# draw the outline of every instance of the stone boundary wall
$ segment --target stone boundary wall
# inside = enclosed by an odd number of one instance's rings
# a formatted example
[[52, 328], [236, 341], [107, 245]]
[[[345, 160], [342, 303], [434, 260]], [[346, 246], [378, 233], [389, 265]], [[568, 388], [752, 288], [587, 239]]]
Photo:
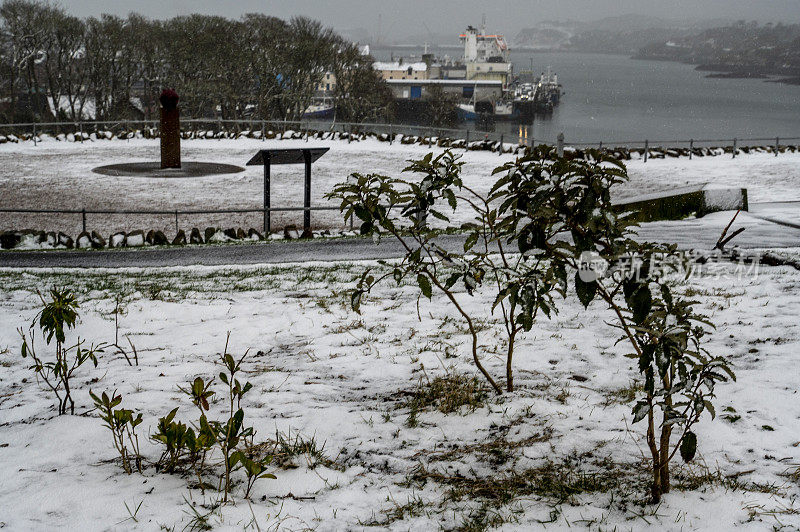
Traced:
[[[251, 241], [272, 240], [293, 240], [301, 238], [302, 231], [294, 225], [287, 225], [281, 234], [264, 235], [256, 229], [206, 227], [203, 231], [195, 227], [188, 234], [180, 229], [172, 239], [160, 230], [117, 232], [106, 238], [96, 231], [85, 231], [73, 238], [64, 232], [48, 232], [28, 229], [24, 230], [0, 232], [0, 249], [7, 250], [88, 249], [137, 248], [152, 246], [177, 246]], [[337, 231], [324, 230], [313, 232], [313, 238], [327, 238], [357, 235], [356, 231]]]
[[[216, 128], [208, 129], [185, 130], [180, 133], [183, 140], [200, 139], [234, 139], [241, 138], [279, 140], [288, 139], [305, 139], [338, 140], [352, 142], [373, 139], [391, 144], [395, 142], [406, 145], [414, 144], [432, 147], [498, 152], [518, 154], [524, 150], [524, 146], [495, 140], [471, 140], [437, 137], [367, 132], [354, 133], [311, 129], [278, 131], [268, 130], [263, 132], [259, 129], [249, 130]], [[89, 142], [107, 140], [152, 139], [160, 138], [158, 128], [144, 128], [121, 133], [108, 130], [101, 130], [95, 133], [80, 132], [54, 135], [45, 134], [37, 135], [36, 142], [58, 141], [63, 142]], [[658, 159], [688, 157], [707, 157], [725, 155], [733, 155], [733, 146], [682, 148], [651, 147], [647, 149], [648, 159]], [[736, 154], [763, 153], [793, 153], [800, 152], [800, 145], [780, 145], [738, 146]], [[612, 147], [603, 147], [602, 151], [621, 160], [643, 159], [646, 148]], [[10, 134], [0, 134], [0, 144], [11, 143], [29, 142], [33, 140], [31, 132], [18, 135]], [[564, 150], [567, 157], [576, 158], [585, 158], [590, 150], [567, 145]]]

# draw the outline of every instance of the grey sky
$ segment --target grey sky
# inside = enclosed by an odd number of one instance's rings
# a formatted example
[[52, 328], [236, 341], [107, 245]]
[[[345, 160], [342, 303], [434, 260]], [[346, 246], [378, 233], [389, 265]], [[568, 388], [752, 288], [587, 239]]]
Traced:
[[468, 24], [478, 25], [485, 12], [489, 29], [512, 35], [522, 28], [547, 19], [566, 19], [589, 20], [632, 13], [672, 19], [705, 18], [725, 18], [767, 21], [800, 22], [800, 0], [496, 0], [492, 2], [474, 0], [183, 0], [61, 0], [61, 5], [74, 14], [81, 16], [98, 15], [103, 12], [121, 15], [134, 11], [156, 19], [197, 12], [235, 17], [247, 12], [261, 12], [285, 18], [300, 14], [316, 18], [339, 30], [366, 29], [373, 35], [378, 33], [380, 16], [380, 32], [385, 39], [430, 33], [447, 34], [461, 30]]

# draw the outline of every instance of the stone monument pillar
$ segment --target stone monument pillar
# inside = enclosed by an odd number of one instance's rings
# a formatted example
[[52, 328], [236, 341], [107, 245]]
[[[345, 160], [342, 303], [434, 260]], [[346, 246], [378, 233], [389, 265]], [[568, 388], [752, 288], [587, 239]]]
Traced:
[[172, 168], [181, 168], [180, 145], [180, 112], [178, 108], [179, 95], [172, 89], [164, 89], [161, 94], [159, 100], [161, 104], [160, 129], [161, 165], [161, 169]]

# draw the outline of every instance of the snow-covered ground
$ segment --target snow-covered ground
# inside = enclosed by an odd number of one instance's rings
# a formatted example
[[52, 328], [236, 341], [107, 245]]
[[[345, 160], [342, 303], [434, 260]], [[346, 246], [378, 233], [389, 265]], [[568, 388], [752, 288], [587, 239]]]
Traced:
[[[114, 177], [94, 174], [91, 168], [112, 163], [158, 160], [158, 140], [133, 139], [77, 143], [49, 141], [35, 146], [30, 142], [0, 144], [0, 207], [11, 208], [174, 210], [261, 208], [263, 192], [263, 174], [261, 167], [248, 167], [240, 174], [199, 178], [169, 179]], [[741, 154], [734, 159], [726, 156], [667, 159], [633, 160], [628, 163], [630, 182], [616, 193], [622, 198], [692, 184], [707, 183], [748, 188], [750, 202], [800, 201], [800, 153], [788, 153], [777, 156], [766, 154]], [[313, 168], [312, 205], [333, 205], [322, 197], [352, 172], [375, 172], [398, 176], [408, 159], [419, 158], [430, 150], [425, 146], [382, 143], [373, 139], [352, 143], [336, 140], [277, 140], [263, 141], [245, 138], [233, 140], [186, 140], [182, 142], [183, 160], [220, 162], [243, 166], [257, 150], [269, 147], [289, 147], [328, 146], [332, 149]], [[174, 216], [90, 215], [88, 221], [89, 230], [98, 229], [104, 236], [116, 230], [159, 229], [174, 233]], [[28, 228], [64, 231], [74, 236], [80, 229], [80, 215], [0, 214], [0, 230]], [[303, 199], [303, 169], [297, 165], [272, 168], [272, 206], [301, 207]], [[487, 152], [474, 151], [463, 153], [465, 182], [484, 192], [494, 183], [491, 170], [514, 156]], [[254, 213], [247, 215], [201, 215], [180, 217], [180, 227], [187, 230], [195, 226], [245, 227], [261, 228], [262, 214]], [[313, 212], [312, 219], [315, 228], [341, 228], [343, 223], [337, 211]], [[302, 212], [273, 214], [274, 227], [302, 223]]]
[[[571, 296], [552, 320], [542, 319], [518, 342], [515, 366], [518, 391], [501, 397], [477, 394], [475, 407], [444, 414], [430, 407], [413, 414], [408, 403], [419, 385], [442, 375], [477, 375], [468, 351], [467, 334], [443, 296], [419, 303], [412, 287], [383, 286], [366, 301], [361, 317], [350, 311], [346, 295], [366, 263], [315, 263], [280, 265], [108, 270], [0, 270], [0, 528], [23, 530], [194, 529], [199, 514], [218, 530], [351, 530], [371, 526], [401, 530], [449, 529], [490, 524], [510, 529], [589, 527], [595, 529], [710, 530], [800, 528], [800, 403], [797, 399], [797, 353], [800, 346], [800, 271], [786, 267], [762, 267], [741, 277], [732, 263], [710, 265], [686, 286], [717, 327], [708, 349], [731, 358], [739, 381], [718, 387], [717, 420], [704, 419], [699, 428], [699, 457], [689, 466], [676, 466], [673, 490], [657, 508], [645, 504], [647, 476], [642, 428], [630, 415], [637, 374], [609, 322], [613, 316], [597, 301], [586, 310]], [[210, 378], [220, 373], [214, 362], [230, 331], [233, 354], [249, 353], [243, 367], [254, 389], [245, 399], [246, 421], [257, 429], [257, 441], [275, 440], [280, 435], [314, 441], [323, 452], [296, 456], [273, 467], [277, 480], [259, 480], [249, 501], [236, 484], [233, 503], [218, 507], [216, 494], [189, 488], [190, 476], [160, 473], [149, 464], [143, 474], [126, 475], [116, 461], [111, 438], [92, 409], [88, 391], [116, 390], [124, 396], [123, 406], [142, 412], [141, 445], [148, 464], [158, 459], [161, 450], [148, 439], [160, 417], [179, 405], [178, 418], [187, 423], [196, 417], [190, 401], [178, 388], [198, 376]], [[262, 190], [261, 168], [249, 167], [242, 174], [194, 179], [115, 178], [91, 173], [93, 167], [114, 162], [155, 160], [157, 140], [22, 144], [0, 144], [0, 207], [43, 208], [179, 209], [259, 207]], [[622, 198], [700, 182], [748, 188], [750, 202], [785, 202], [737, 218], [764, 247], [793, 245], [797, 232], [754, 216], [796, 220], [800, 189], [800, 154], [630, 161], [630, 183], [617, 192]], [[120, 336], [129, 335], [139, 350], [140, 365], [130, 367], [121, 355], [105, 354], [97, 368], [82, 367], [75, 382], [76, 416], [60, 416], [20, 355], [19, 327], [27, 327], [40, 305], [36, 291], [63, 284], [78, 292], [83, 317], [76, 332], [91, 342], [113, 342], [115, 296], [125, 294]], [[317, 141], [333, 149], [314, 166], [313, 205], [325, 204], [323, 195], [351, 172], [399, 173], [407, 160], [425, 155], [427, 147], [367, 142]], [[184, 159], [244, 164], [257, 149], [308, 145], [305, 141], [184, 140]], [[496, 354], [501, 325], [485, 312], [492, 294], [459, 295], [468, 310], [479, 314], [484, 362], [494, 375], [501, 376], [504, 362]], [[697, 233], [711, 233], [708, 249], [731, 217], [728, 212], [697, 219], [646, 225], [642, 234], [674, 232], [675, 240], [691, 247]], [[512, 156], [483, 152], [464, 153], [464, 180], [481, 192], [492, 186], [491, 170]], [[302, 169], [273, 168], [273, 206], [302, 204]], [[77, 233], [79, 219], [62, 218], [43, 225], [42, 217], [0, 214], [0, 230], [24, 226]], [[173, 227], [174, 219], [89, 218], [103, 230]], [[184, 219], [181, 226], [260, 226], [260, 216]], [[337, 213], [314, 213], [315, 225], [341, 226]], [[298, 215], [275, 215], [275, 225], [300, 222]], [[781, 249], [781, 255], [800, 259], [799, 249]]]
[[[420, 382], [454, 371], [477, 374], [468, 353], [467, 335], [442, 296], [417, 306], [417, 290], [386, 284], [364, 304], [362, 317], [348, 310], [345, 290], [365, 267], [362, 263], [109, 271], [99, 270], [0, 271], [0, 527], [16, 530], [182, 529], [193, 524], [190, 504], [216, 528], [228, 530], [353, 530], [373, 525], [396, 530], [427, 530], [490, 522], [509, 530], [547, 529], [756, 530], [799, 527], [800, 403], [797, 396], [797, 354], [800, 347], [800, 271], [770, 266], [739, 279], [732, 264], [713, 265], [687, 287], [717, 326], [709, 350], [731, 357], [739, 381], [718, 387], [717, 420], [704, 419], [698, 429], [699, 455], [692, 466], [677, 466], [673, 490], [657, 508], [644, 504], [646, 450], [641, 424], [631, 425], [631, 395], [636, 372], [614, 330], [605, 323], [613, 316], [597, 301], [585, 311], [573, 296], [562, 303], [558, 317], [540, 320], [516, 347], [517, 392], [498, 399], [489, 395], [478, 408], [449, 414], [424, 409], [410, 425], [408, 397]], [[259, 480], [249, 502], [234, 488], [235, 503], [215, 508], [215, 494], [187, 488], [189, 479], [145, 469], [144, 475], [126, 475], [115, 461], [110, 436], [90, 408], [88, 391], [119, 390], [125, 406], [143, 412], [142, 451], [148, 460], [157, 460], [159, 450], [145, 438], [154, 431], [156, 420], [178, 405], [180, 420], [195, 418], [193, 406], [177, 388], [198, 375], [210, 378], [220, 371], [213, 363], [230, 330], [232, 353], [249, 353], [243, 367], [255, 388], [245, 399], [246, 421], [258, 429], [257, 440], [274, 439], [276, 432], [314, 438], [326, 458], [296, 456], [293, 466], [273, 468], [278, 480]], [[91, 341], [114, 341], [114, 295], [127, 293], [127, 314], [121, 317], [121, 335], [130, 335], [139, 350], [140, 366], [130, 367], [121, 356], [103, 356], [97, 369], [81, 369], [76, 382], [77, 416], [56, 416], [50, 396], [39, 387], [20, 355], [16, 328], [28, 325], [38, 309], [36, 289], [63, 283], [78, 291], [83, 315], [76, 332]], [[500, 325], [484, 314], [481, 336], [485, 362], [492, 374], [502, 375], [503, 361], [490, 353], [498, 341]], [[475, 313], [490, 301], [490, 294], [458, 297]], [[515, 473], [526, 479], [520, 484], [503, 483]]]

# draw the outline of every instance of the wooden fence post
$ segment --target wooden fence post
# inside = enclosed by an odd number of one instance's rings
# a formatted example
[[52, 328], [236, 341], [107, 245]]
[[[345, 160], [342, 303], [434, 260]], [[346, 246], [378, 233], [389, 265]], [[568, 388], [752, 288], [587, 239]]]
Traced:
[[647, 140], [645, 140], [644, 157], [644, 162], [646, 163], [648, 159], [649, 145], [649, 141]]
[[693, 156], [693, 139], [690, 139], [689, 155], [689, 159], [692, 160]]

